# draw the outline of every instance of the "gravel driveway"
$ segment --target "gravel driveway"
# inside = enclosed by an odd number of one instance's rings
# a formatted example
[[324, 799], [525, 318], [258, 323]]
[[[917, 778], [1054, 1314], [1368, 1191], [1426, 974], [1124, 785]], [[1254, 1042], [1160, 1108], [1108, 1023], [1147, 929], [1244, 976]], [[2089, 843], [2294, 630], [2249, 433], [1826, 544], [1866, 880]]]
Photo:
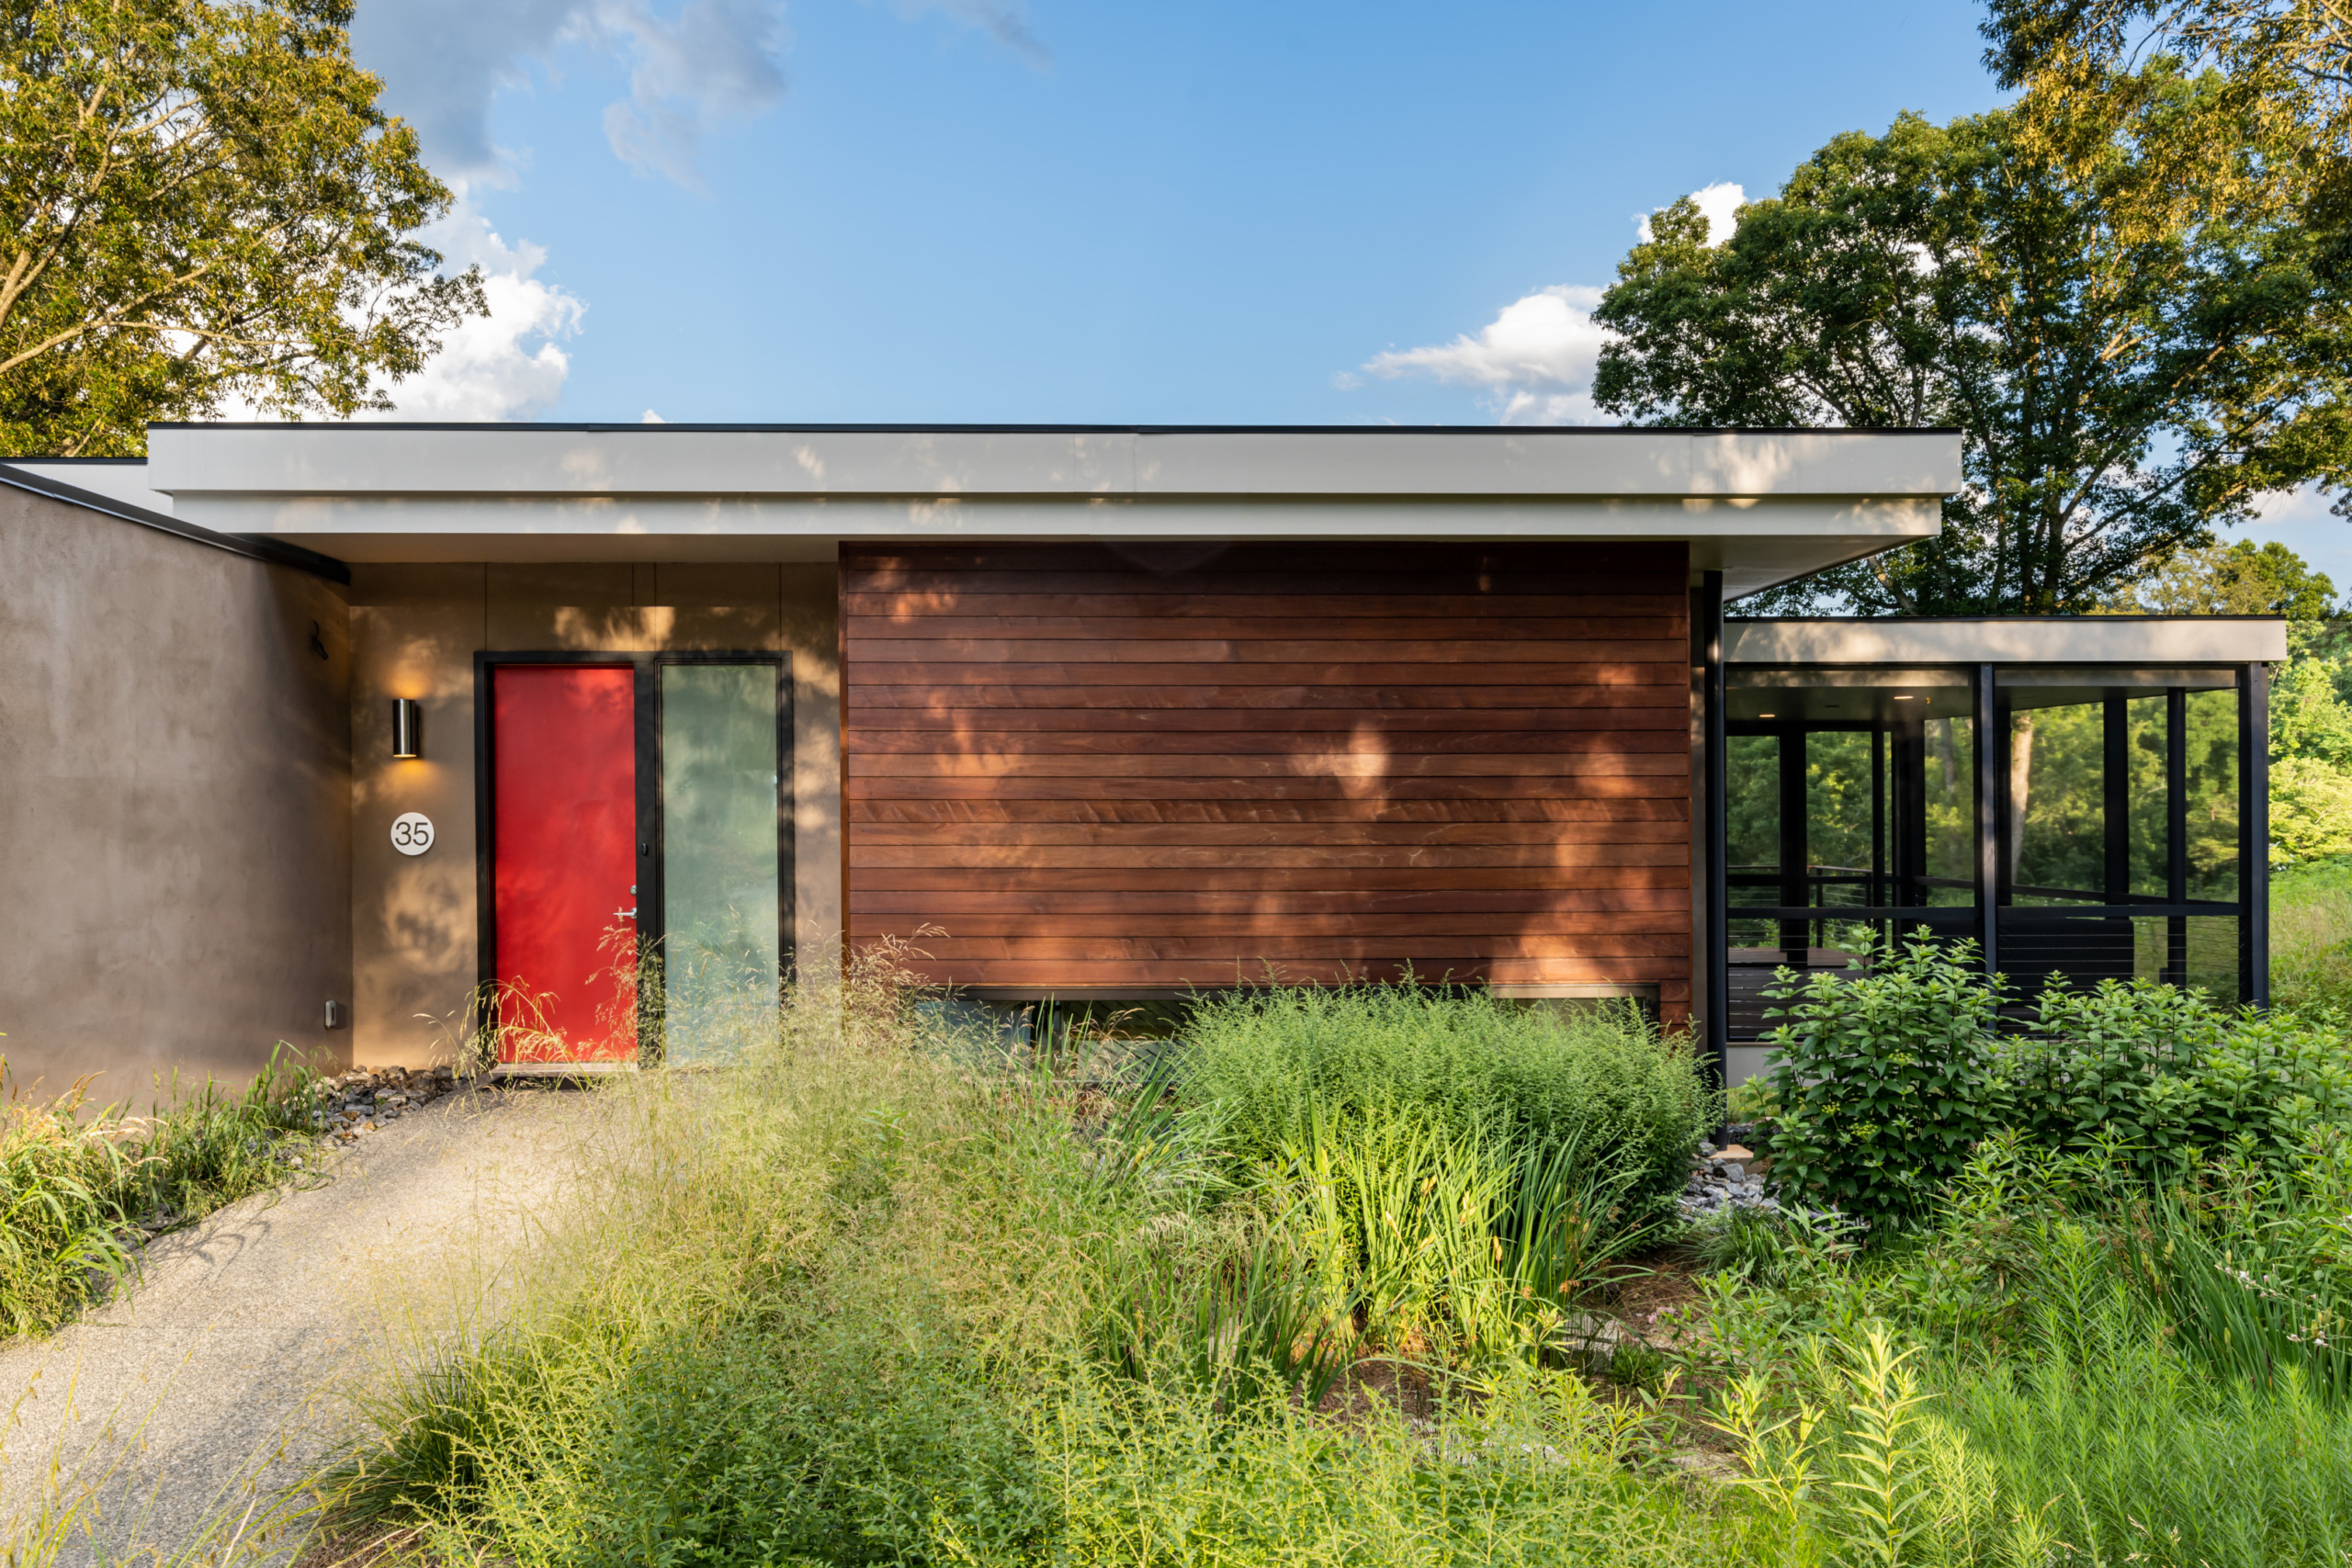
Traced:
[[351, 1426], [351, 1393], [382, 1368], [385, 1346], [457, 1320], [456, 1303], [478, 1304], [494, 1293], [499, 1267], [558, 1196], [577, 1096], [554, 1090], [477, 1089], [448, 1096], [326, 1157], [332, 1179], [308, 1190], [254, 1197], [149, 1247], [142, 1277], [127, 1294], [47, 1340], [1, 1347], [0, 1544], [37, 1513], [42, 1495], [95, 1499], [95, 1531], [64, 1553], [65, 1562], [185, 1546], [224, 1509], [234, 1514], [289, 1483]]

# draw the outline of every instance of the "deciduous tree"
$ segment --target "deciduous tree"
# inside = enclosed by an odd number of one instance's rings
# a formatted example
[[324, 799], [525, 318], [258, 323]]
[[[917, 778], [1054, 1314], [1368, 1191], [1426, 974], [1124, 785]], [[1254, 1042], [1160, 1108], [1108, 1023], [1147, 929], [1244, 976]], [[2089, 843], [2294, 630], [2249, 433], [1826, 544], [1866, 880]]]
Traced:
[[[1838, 599], [1863, 614], [2067, 613], [2093, 608], [2173, 551], [2211, 542], [2213, 527], [2246, 518], [2264, 491], [2352, 479], [2352, 309], [2307, 228], [2290, 218], [2204, 210], [2150, 220], [2165, 166], [2149, 148], [2246, 130], [2241, 105], [2217, 75], [2189, 77], [2161, 59], [2142, 67], [2129, 105], [2079, 104], [2064, 156], [2027, 133], [2022, 110], [2006, 109], [1939, 126], [1906, 113], [1884, 135], [1842, 134], [1794, 172], [1779, 196], [1742, 209], [1736, 232], [1720, 244], [1687, 198], [1657, 216], [1595, 315], [1618, 335], [1602, 352], [1595, 393], [1600, 406], [1648, 423], [1706, 425], [1959, 426], [1963, 435], [1963, 490], [1945, 504], [1940, 538], [1815, 578], [1778, 596], [1784, 605]], [[2259, 164], [2261, 146], [2240, 141], [2238, 159]]]
[[478, 275], [441, 276], [440, 256], [414, 235], [447, 209], [451, 193], [424, 167], [412, 130], [378, 107], [379, 83], [351, 60], [347, 0], [25, 0], [0, 7], [0, 449], [19, 456], [138, 454], [148, 421], [206, 417], [234, 401], [284, 416], [390, 407], [387, 383], [416, 372], [461, 315], [484, 310]]

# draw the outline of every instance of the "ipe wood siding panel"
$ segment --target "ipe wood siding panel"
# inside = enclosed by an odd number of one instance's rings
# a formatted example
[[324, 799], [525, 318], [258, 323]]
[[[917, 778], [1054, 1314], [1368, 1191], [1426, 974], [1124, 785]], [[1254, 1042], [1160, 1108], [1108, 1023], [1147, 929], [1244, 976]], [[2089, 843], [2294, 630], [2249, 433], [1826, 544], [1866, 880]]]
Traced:
[[967, 986], [1102, 992], [1417, 974], [1511, 985], [1655, 983], [1669, 1019], [1687, 1013], [1690, 970], [1688, 563], [1682, 545], [1260, 545], [844, 546], [842, 559], [847, 924], [853, 948], [897, 936], [922, 952], [911, 964], [927, 979]]

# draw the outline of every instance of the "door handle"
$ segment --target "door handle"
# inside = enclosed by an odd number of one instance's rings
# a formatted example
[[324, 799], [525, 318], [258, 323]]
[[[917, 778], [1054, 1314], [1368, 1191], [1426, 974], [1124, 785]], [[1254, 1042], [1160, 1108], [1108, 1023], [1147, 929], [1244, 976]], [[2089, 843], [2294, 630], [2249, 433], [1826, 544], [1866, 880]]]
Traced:
[[635, 907], [624, 909], [616, 909], [614, 913], [616, 919], [635, 919], [638, 912]]

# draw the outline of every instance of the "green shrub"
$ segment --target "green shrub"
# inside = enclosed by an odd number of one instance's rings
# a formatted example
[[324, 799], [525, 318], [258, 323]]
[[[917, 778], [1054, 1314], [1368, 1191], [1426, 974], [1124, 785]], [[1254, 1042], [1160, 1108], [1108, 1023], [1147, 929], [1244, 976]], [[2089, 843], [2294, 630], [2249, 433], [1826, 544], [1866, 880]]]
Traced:
[[1187, 1025], [1182, 1048], [1182, 1091], [1189, 1102], [1217, 1106], [1223, 1145], [1241, 1165], [1280, 1161], [1285, 1150], [1310, 1142], [1314, 1120], [1415, 1122], [1444, 1134], [1547, 1148], [1575, 1141], [1599, 1169], [1629, 1172], [1625, 1199], [1637, 1212], [1663, 1210], [1686, 1183], [1690, 1148], [1721, 1112], [1688, 1039], [1658, 1031], [1629, 1004], [1564, 1010], [1495, 998], [1485, 993], [1406, 983], [1227, 995], [1201, 1002]]
[[2296, 1161], [2321, 1132], [2352, 1123], [2352, 1068], [2339, 1031], [2284, 1012], [2260, 1013], [2216, 1003], [2203, 993], [2144, 981], [2106, 981], [2087, 992], [2053, 982], [2025, 1027], [1995, 1032], [1996, 987], [1968, 963], [1969, 944], [1943, 949], [1920, 937], [1881, 955], [1869, 974], [1795, 978], [1789, 971], [1768, 995], [1787, 1003], [1773, 1035], [1772, 1089], [1781, 1104], [1770, 1139], [1780, 1179], [1873, 1224], [1915, 1222], [1935, 1202], [1980, 1140], [1997, 1129], [2012, 1130], [2039, 1150], [2120, 1160], [2146, 1179], [2177, 1176], [2229, 1150], [2265, 1165]]
[[1994, 1116], [2040, 1147], [2065, 1152], [2111, 1148], [2147, 1175], [2180, 1172], [2201, 1156], [2237, 1146], [2269, 1160], [2298, 1158], [2316, 1129], [2352, 1119], [2352, 1069], [2340, 1035], [2283, 1014], [2258, 1014], [2216, 1004], [2204, 994], [2145, 981], [2104, 982], [2089, 992], [2054, 985], [2045, 990], [2032, 1029], [2003, 1042]]
[[1884, 951], [1868, 974], [1816, 975], [1802, 983], [1787, 969], [1766, 996], [1783, 1004], [1777, 1012], [1787, 1020], [1770, 1032], [1772, 1089], [1780, 1106], [1771, 1141], [1776, 1178], [1874, 1225], [1913, 1221], [1928, 1211], [1943, 1185], [1965, 1165], [1971, 1148], [1992, 1129], [1995, 998], [1983, 975], [1968, 967], [1969, 943], [1945, 950], [1923, 936]]

